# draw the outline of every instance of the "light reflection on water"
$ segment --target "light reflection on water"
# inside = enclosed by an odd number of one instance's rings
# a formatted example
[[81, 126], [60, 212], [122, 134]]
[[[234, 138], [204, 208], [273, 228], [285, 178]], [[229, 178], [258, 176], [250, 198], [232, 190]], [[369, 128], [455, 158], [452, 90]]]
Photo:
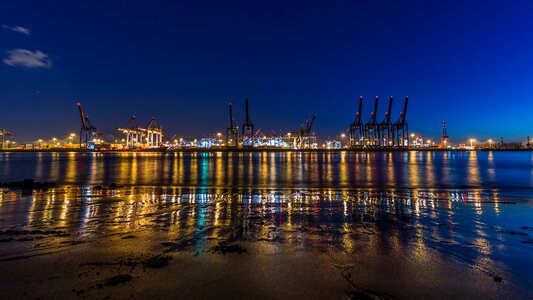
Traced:
[[227, 153], [223, 152], [173, 153], [0, 153], [0, 182], [14, 181], [29, 178], [39, 181], [53, 181], [59, 184], [93, 186], [114, 183], [121, 185], [202, 187], [217, 188], [318, 188], [351, 189], [355, 188], [398, 189], [414, 188], [433, 189], [502, 189], [511, 188], [516, 189], [533, 188], [533, 153], [527, 152], [412, 152], [376, 152], [364, 153], [342, 152], [335, 153], [319, 152], [279, 152]]

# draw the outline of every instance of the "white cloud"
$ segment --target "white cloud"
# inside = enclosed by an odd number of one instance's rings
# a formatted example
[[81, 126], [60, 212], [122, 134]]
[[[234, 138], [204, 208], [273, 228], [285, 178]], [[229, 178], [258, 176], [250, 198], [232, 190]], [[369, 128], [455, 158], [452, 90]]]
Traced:
[[24, 34], [29, 35], [31, 34], [31, 31], [27, 28], [20, 26], [14, 26], [2, 25], [3, 28], [10, 30], [15, 32]]
[[4, 64], [14, 67], [37, 68], [52, 68], [52, 61], [48, 54], [44, 53], [39, 50], [33, 51], [25, 49], [15, 49], [7, 51], [7, 56], [3, 59]]

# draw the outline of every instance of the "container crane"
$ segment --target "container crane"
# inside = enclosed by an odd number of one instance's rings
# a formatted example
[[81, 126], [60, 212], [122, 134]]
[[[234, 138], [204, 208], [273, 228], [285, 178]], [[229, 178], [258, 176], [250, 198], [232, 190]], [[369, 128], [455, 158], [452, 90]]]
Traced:
[[238, 147], [239, 143], [239, 135], [238, 128], [239, 127], [235, 126], [235, 123], [233, 119], [232, 108], [232, 104], [230, 101], [229, 106], [229, 126], [227, 127], [226, 142], [226, 146], [229, 147]]
[[360, 96], [359, 101], [358, 111], [357, 111], [355, 120], [350, 125], [349, 131], [350, 133], [350, 144], [351, 148], [359, 146], [362, 138], [363, 138], [363, 125], [361, 119], [361, 115], [363, 102], [363, 98], [364, 97]]
[[385, 119], [379, 124], [379, 133], [380, 137], [379, 141], [380, 145], [385, 147], [392, 146], [393, 140], [393, 136], [392, 129], [393, 125], [391, 121], [391, 111], [393, 103], [393, 98], [394, 97], [390, 96], [388, 109], [385, 115]]
[[162, 125], [157, 125], [155, 117], [152, 117], [152, 118], [145, 130], [144, 130], [146, 134], [147, 144], [151, 147], [156, 147], [161, 145], [163, 141], [163, 129]]
[[367, 145], [374, 146], [378, 144], [379, 140], [379, 126], [376, 119], [377, 114], [378, 102], [378, 96], [375, 97], [374, 105], [374, 109], [372, 113], [371, 114], [371, 118], [369, 122], [365, 124], [364, 131], [364, 138]]
[[134, 148], [135, 147], [142, 142], [143, 133], [140, 126], [138, 124], [135, 115], [132, 115], [129, 121], [124, 124], [125, 125], [116, 129], [126, 135], [126, 144], [125, 142], [126, 147], [130, 148]]
[[80, 149], [82, 148], [84, 143], [86, 149], [94, 149], [94, 143], [97, 137], [100, 133], [98, 132], [96, 127], [91, 124], [89, 117], [85, 115], [82, 106], [80, 102], [78, 102], [77, 105], [79, 111], [81, 123], [80, 136]]
[[298, 133], [297, 134], [296, 143], [296, 147], [300, 149], [303, 149], [310, 148], [312, 144], [316, 138], [311, 133], [312, 127], [314, 123], [316, 117], [315, 113], [312, 118], [307, 120], [304, 124], [300, 125], [300, 129]]
[[401, 147], [405, 147], [409, 145], [404, 141], [408, 140], [409, 135], [408, 130], [408, 125], [406, 121], [406, 116], [408, 104], [408, 96], [405, 97], [405, 98], [403, 111], [400, 114], [400, 116], [397, 122], [393, 125], [394, 129], [395, 139], [395, 146]]
[[246, 98], [245, 103], [245, 122], [242, 129], [243, 145], [245, 147], [253, 147], [254, 145], [255, 138], [256, 136], [254, 130], [254, 124], [250, 121], [249, 111], [248, 98]]

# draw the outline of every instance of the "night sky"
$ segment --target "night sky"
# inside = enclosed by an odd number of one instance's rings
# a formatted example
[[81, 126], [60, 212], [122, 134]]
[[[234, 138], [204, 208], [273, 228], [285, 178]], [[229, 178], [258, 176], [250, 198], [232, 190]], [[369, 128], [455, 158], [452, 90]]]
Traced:
[[125, 124], [133, 113], [144, 124], [153, 116], [165, 127], [167, 137], [205, 136], [225, 129], [227, 125], [227, 104], [231, 98], [239, 127], [244, 120], [244, 98], [249, 97], [252, 121], [265, 132], [293, 130], [316, 112], [315, 132], [323, 139], [342, 133], [354, 119], [359, 95], [365, 96], [363, 119], [368, 121], [374, 96], [380, 96], [379, 121], [383, 119], [389, 96], [394, 96], [393, 120], [398, 119], [404, 96], [411, 97], [407, 120], [411, 130], [430, 138], [439, 138], [443, 119], [447, 121], [451, 141], [457, 143], [471, 137], [523, 141], [527, 135], [533, 136], [533, 1], [417, 1], [189, 1], [178, 4], [173, 1], [1, 1], [0, 6], [0, 127], [15, 133], [18, 142], [66, 136], [69, 132], [80, 132], [76, 104], [79, 98], [96, 127], [105, 133], [104, 138], [120, 137], [115, 128]]

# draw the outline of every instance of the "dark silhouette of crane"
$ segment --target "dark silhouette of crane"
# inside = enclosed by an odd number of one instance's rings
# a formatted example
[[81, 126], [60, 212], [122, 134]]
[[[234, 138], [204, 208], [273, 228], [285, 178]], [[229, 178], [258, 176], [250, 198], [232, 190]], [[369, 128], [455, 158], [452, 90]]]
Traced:
[[400, 117], [396, 123], [394, 125], [395, 142], [395, 146], [400, 147], [407, 147], [409, 143], [406, 143], [406, 139], [407, 141], [409, 136], [408, 129], [408, 125], [406, 121], [406, 116], [408, 104], [408, 98], [407, 96], [405, 97], [404, 108], [402, 112], [401, 111]]
[[94, 143], [95, 140], [100, 133], [98, 132], [96, 127], [92, 125], [88, 116], [85, 116], [81, 103], [78, 102], [77, 104], [80, 116], [81, 123], [80, 136], [79, 145], [80, 143], [80, 150], [84, 144], [86, 149], [94, 149], [95, 146]]
[[394, 97], [390, 96], [388, 109], [385, 115], [385, 119], [379, 124], [379, 130], [378, 132], [380, 136], [379, 143], [379, 145], [387, 147], [388, 146], [392, 146], [393, 140], [392, 135], [393, 137], [393, 132], [392, 134], [393, 129], [393, 125], [391, 121], [391, 111], [393, 102], [393, 98]]
[[360, 144], [361, 140], [363, 137], [363, 124], [361, 120], [361, 115], [363, 102], [363, 98], [364, 97], [360, 96], [359, 101], [358, 111], [357, 111], [355, 120], [350, 124], [349, 132], [350, 134], [350, 145], [352, 148], [360, 146], [362, 146], [362, 144]]
[[375, 97], [374, 105], [374, 109], [371, 115], [371, 118], [369, 122], [365, 124], [364, 131], [364, 137], [366, 145], [364, 146], [374, 146], [378, 144], [379, 140], [379, 126], [377, 120], [376, 121], [378, 102], [378, 96]]
[[315, 113], [312, 118], [307, 120], [304, 124], [300, 125], [300, 129], [298, 133], [297, 134], [296, 143], [296, 147], [300, 149], [303, 149], [310, 148], [312, 143], [315, 138], [311, 133], [312, 127], [314, 123], [316, 117]]
[[245, 123], [243, 124], [242, 133], [243, 143], [243, 147], [253, 147], [255, 138], [254, 124], [252, 123], [251, 122], [249, 114], [249, 109], [248, 98], [246, 98], [245, 103]]
[[232, 110], [232, 104], [230, 101], [229, 106], [229, 126], [227, 127], [226, 142], [226, 147], [238, 147], [239, 143], [239, 135], [238, 128], [235, 124], [233, 117]]

